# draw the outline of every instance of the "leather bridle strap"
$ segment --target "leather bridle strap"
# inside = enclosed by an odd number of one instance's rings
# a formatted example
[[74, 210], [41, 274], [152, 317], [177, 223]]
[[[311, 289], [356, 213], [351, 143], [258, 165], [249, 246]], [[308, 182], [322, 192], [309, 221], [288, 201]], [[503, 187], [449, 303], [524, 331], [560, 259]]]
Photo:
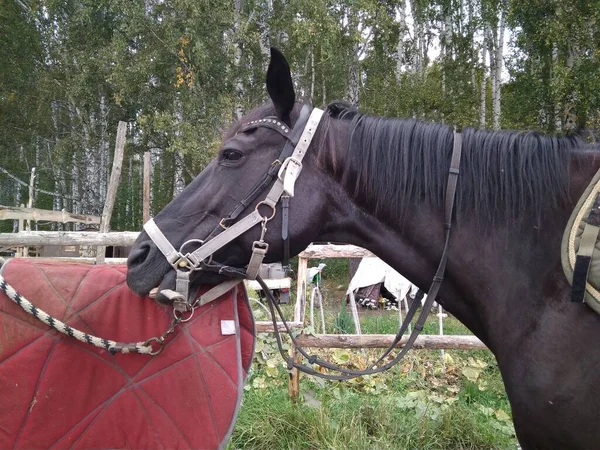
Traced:
[[[252, 246], [252, 255], [245, 274], [246, 278], [254, 279], [268, 249], [268, 245], [264, 240], [267, 222], [273, 218], [276, 212], [276, 206], [284, 192], [289, 196], [293, 196], [296, 181], [302, 169], [302, 161], [314, 136], [323, 114], [322, 110], [314, 107], [303, 130], [295, 133], [291, 141], [296, 143], [291, 156], [286, 148], [290, 142], [286, 143], [282, 155], [288, 155], [281, 164], [275, 182], [264, 200], [258, 203], [254, 211], [240, 220], [205, 242], [200, 242], [201, 246], [191, 253], [183, 253], [183, 247], [196, 240], [185, 241], [178, 251], [172, 246], [151, 218], [144, 226], [146, 232], [176, 271], [176, 291], [163, 290], [162, 293], [179, 304], [180, 308], [187, 310], [191, 308], [189, 296], [190, 275], [192, 271], [201, 270], [216, 270], [222, 273], [239, 274], [239, 270], [218, 264], [212, 264], [212, 255], [227, 244], [258, 224], [262, 223], [262, 231], [260, 240], [254, 242]], [[251, 196], [254, 200], [263, 189], [257, 189], [265, 185], [264, 180], [258, 187], [253, 189], [241, 204], [246, 204]], [[264, 216], [259, 210], [263, 205], [271, 209], [271, 216]], [[238, 206], [228, 218], [235, 218], [243, 209]], [[300, 134], [296, 141], [295, 134]], [[307, 110], [303, 108], [301, 115]]]
[[[306, 126], [292, 154], [282, 162], [277, 179], [264, 200], [260, 202], [252, 213], [225, 230], [220, 234], [205, 243], [191, 254], [194, 263], [198, 264], [213, 254], [221, 248], [260, 222], [264, 221], [265, 217], [259, 213], [260, 206], [264, 205], [271, 208], [274, 216], [276, 206], [284, 191], [293, 197], [295, 183], [302, 168], [302, 161], [315, 133], [323, 113], [320, 109], [314, 108]], [[270, 220], [272, 216], [265, 218]]]
[[[256, 277], [267, 297], [275, 332], [278, 348], [282, 357], [287, 361], [288, 369], [295, 368], [308, 374], [327, 379], [336, 380], [345, 380], [361, 376], [378, 373], [387, 370], [399, 362], [412, 347], [423, 328], [436, 298], [444, 278], [448, 257], [450, 236], [462, 150], [462, 135], [455, 131], [452, 155], [447, 184], [444, 216], [445, 242], [442, 255], [424, 304], [411, 333], [402, 350], [390, 361], [382, 365], [383, 361], [401, 340], [408, 326], [412, 321], [420, 302], [417, 296], [413, 301], [401, 326], [392, 343], [370, 368], [359, 371], [344, 368], [320, 359], [307, 353], [297, 342], [283, 315], [279, 306], [268, 287], [260, 277]], [[309, 366], [298, 363], [292, 358], [288, 356], [283, 347], [279, 331], [275, 309], [297, 351], [308, 360], [308, 362], [340, 373], [340, 375], [322, 373]]]
[[261, 127], [266, 127], [274, 130], [278, 132], [287, 139], [287, 141], [279, 156], [272, 164], [263, 178], [238, 205], [234, 208], [232, 212], [222, 219], [218, 226], [213, 231], [206, 240], [208, 240], [228, 227], [249, 205], [253, 203], [256, 199], [271, 183], [277, 174], [283, 161], [291, 155], [301, 136], [307, 122], [310, 116], [310, 108], [306, 104], [301, 110], [293, 130], [290, 130], [276, 118], [268, 118], [252, 121], [242, 128], [237, 134], [246, 132], [253, 129]]

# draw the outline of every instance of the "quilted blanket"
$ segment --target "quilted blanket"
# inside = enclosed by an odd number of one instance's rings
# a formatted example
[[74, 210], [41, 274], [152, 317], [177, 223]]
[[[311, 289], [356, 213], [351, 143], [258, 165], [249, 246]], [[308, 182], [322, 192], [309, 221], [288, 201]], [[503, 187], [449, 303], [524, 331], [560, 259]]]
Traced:
[[[241, 398], [244, 382], [252, 360], [254, 345], [254, 323], [243, 284], [239, 287], [197, 310], [190, 322], [179, 325], [159, 356], [132, 354], [112, 354], [60, 334], [26, 313], [0, 292], [0, 448], [41, 449], [57, 448], [210, 449], [224, 448], [232, 430]], [[170, 324], [173, 310], [136, 295], [125, 284], [126, 266], [98, 266], [27, 259], [14, 259], [4, 265], [1, 274], [20, 294], [42, 309], [73, 327], [92, 334], [122, 342], [139, 341], [163, 334]]]

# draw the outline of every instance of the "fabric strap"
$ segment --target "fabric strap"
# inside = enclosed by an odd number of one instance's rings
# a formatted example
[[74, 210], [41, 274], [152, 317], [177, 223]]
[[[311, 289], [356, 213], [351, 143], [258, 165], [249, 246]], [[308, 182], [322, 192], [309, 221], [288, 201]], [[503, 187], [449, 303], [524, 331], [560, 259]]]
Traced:
[[595, 247], [600, 231], [600, 192], [595, 199], [591, 209], [581, 237], [580, 245], [577, 254], [573, 271], [573, 277], [571, 293], [571, 302], [579, 303], [584, 302], [587, 283], [592, 258]]

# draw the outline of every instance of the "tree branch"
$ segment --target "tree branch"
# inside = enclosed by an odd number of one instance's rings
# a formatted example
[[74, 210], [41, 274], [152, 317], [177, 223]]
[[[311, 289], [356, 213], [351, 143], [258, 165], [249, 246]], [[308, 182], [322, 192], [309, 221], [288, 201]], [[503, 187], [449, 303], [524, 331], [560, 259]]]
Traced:
[[[72, 200], [79, 201], [81, 199], [71, 196], [45, 190], [39, 188], [35, 188], [35, 191], [38, 192], [57, 197], [61, 197]], [[9, 177], [18, 183], [26, 187], [29, 187], [29, 184], [23, 181], [14, 175], [10, 173], [2, 167], [0, 167], [0, 172], [4, 173]]]

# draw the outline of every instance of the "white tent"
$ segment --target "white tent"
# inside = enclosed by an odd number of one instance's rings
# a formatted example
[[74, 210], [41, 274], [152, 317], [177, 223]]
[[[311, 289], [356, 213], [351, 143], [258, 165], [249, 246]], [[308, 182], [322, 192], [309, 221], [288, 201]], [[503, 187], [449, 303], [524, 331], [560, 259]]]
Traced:
[[[397, 298], [400, 303], [408, 295], [413, 299], [417, 291], [417, 287], [380, 259], [376, 257], [364, 257], [361, 261], [357, 271], [351, 281], [346, 294], [354, 293], [360, 288], [373, 285], [380, 283]], [[426, 297], [425, 295], [422, 304]]]

